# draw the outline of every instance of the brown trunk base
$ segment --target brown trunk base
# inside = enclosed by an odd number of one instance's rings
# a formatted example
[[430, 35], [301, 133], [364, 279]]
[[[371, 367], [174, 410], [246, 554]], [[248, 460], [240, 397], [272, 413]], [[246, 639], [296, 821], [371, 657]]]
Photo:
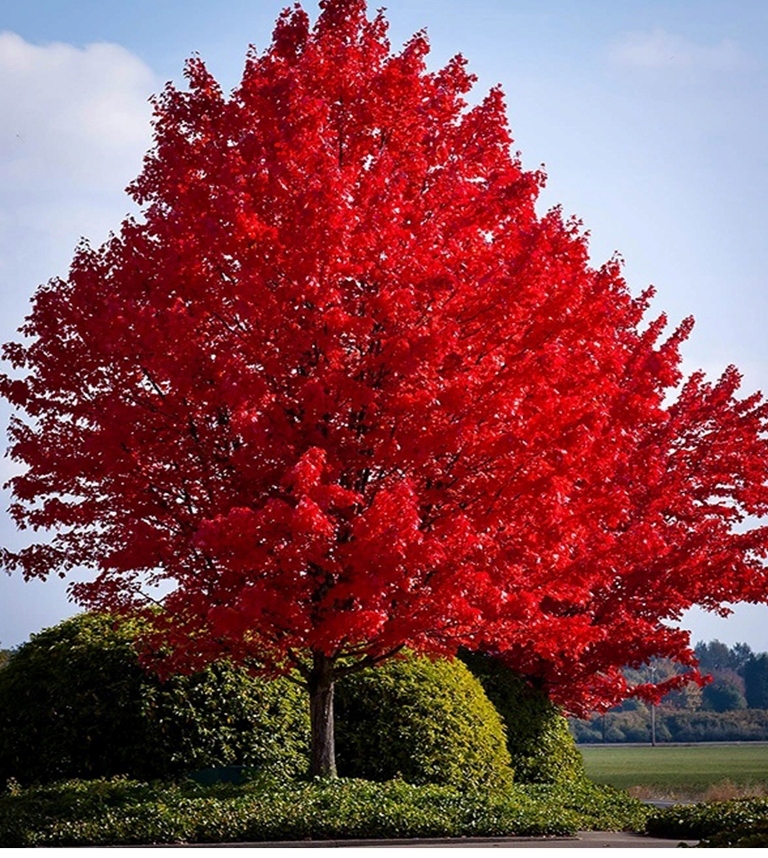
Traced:
[[313, 665], [308, 684], [310, 699], [311, 744], [311, 763], [310, 772], [313, 777], [336, 778], [337, 774], [335, 755], [334, 720], [334, 660], [316, 651], [313, 655]]

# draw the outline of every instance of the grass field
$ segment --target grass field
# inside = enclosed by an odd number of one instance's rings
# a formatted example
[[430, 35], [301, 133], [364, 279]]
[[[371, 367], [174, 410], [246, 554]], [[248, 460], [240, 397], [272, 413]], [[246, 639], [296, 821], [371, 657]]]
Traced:
[[637, 794], [699, 797], [708, 793], [711, 798], [728, 797], [729, 784], [737, 793], [739, 788], [752, 787], [754, 791], [768, 791], [768, 743], [749, 743], [745, 744], [713, 744], [641, 746], [580, 746], [588, 776], [596, 782], [631, 790]]

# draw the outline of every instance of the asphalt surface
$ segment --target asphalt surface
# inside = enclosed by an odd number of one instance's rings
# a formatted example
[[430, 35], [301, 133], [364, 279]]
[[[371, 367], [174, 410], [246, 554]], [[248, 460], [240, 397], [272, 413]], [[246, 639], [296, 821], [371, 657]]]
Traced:
[[698, 841], [694, 840], [685, 841], [655, 838], [624, 832], [580, 832], [574, 837], [546, 837], [450, 838], [388, 840], [343, 840], [289, 841], [207, 844], [182, 844], [187, 848], [193, 847], [260, 848], [449, 848], [643, 848], [674, 848], [682, 843], [694, 847]]

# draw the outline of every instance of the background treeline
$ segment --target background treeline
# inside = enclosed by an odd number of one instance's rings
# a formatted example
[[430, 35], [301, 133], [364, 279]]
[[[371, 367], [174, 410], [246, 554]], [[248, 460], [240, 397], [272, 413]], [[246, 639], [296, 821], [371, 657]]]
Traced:
[[[657, 742], [740, 741], [768, 741], [768, 653], [754, 653], [747, 644], [738, 643], [731, 647], [717, 640], [708, 643], [700, 641], [695, 648], [702, 673], [711, 675], [712, 681], [702, 689], [693, 684], [667, 695], [655, 710], [638, 700], [631, 699], [603, 715], [594, 715], [588, 720], [570, 719], [570, 729], [578, 742], [650, 742], [654, 731]], [[628, 680], [632, 685], [663, 680], [679, 672], [680, 668], [668, 660], [658, 659], [641, 669], [625, 671]]]

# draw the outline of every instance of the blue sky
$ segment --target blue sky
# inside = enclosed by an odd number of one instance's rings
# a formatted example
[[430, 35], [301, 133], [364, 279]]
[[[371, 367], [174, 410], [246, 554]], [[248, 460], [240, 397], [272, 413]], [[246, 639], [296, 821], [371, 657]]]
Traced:
[[[598, 264], [618, 250], [626, 260], [626, 277], [635, 292], [652, 282], [658, 289], [655, 311], [667, 310], [673, 322], [693, 313], [698, 324], [685, 350], [687, 369], [703, 368], [714, 377], [732, 362], [744, 372], [744, 391], [768, 390], [768, 241], [768, 2], [736, 0], [578, 0], [392, 0], [386, 5], [393, 48], [424, 27], [428, 29], [434, 67], [463, 52], [478, 77], [477, 98], [498, 82], [504, 87], [516, 145], [529, 169], [544, 163], [549, 177], [541, 209], [561, 202], [566, 214], [577, 214], [591, 232], [592, 257]], [[37, 284], [65, 272], [80, 235], [100, 243], [131, 208], [122, 188], [137, 174], [150, 141], [148, 97], [170, 79], [180, 83], [184, 60], [197, 51], [226, 89], [236, 85], [248, 45], [267, 46], [280, 0], [135, 0], [131, 4], [89, 0], [8, 0], [0, 8], [0, 329], [0, 342], [12, 339]], [[61, 581], [27, 584], [0, 574], [0, 642], [6, 647], [74, 612]], [[693, 611], [683, 621], [697, 639], [714, 637], [768, 651], [768, 607], [746, 606], [725, 622]], [[6, 518], [1, 517], [0, 543], [15, 544], [17, 538]], [[13, 468], [0, 460], [0, 475], [7, 478]]]

